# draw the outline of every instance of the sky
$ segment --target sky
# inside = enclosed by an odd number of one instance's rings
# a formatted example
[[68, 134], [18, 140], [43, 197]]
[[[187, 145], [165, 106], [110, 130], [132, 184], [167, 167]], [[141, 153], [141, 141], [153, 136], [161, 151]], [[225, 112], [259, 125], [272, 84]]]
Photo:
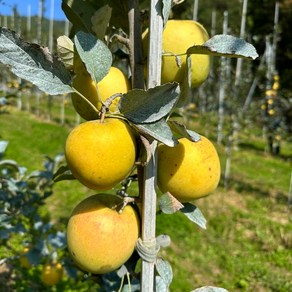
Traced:
[[[17, 5], [17, 9], [19, 14], [22, 16], [27, 16], [29, 12], [29, 7], [30, 5], [31, 12], [31, 16], [36, 15], [38, 14], [39, 8], [39, 0], [0, 0], [0, 15], [12, 15], [12, 8], [16, 5]], [[65, 16], [61, 8], [61, 4], [62, 0], [45, 0], [45, 16], [46, 18], [50, 18], [51, 12], [51, 5], [53, 2], [54, 6], [54, 10], [53, 8], [54, 15], [54, 19], [59, 20], [64, 20]]]

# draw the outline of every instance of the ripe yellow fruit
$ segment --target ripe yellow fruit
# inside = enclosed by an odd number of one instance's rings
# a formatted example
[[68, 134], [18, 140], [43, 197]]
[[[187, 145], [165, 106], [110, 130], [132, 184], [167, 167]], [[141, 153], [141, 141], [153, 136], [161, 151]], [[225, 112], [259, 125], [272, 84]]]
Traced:
[[[97, 84], [100, 96], [102, 100], [103, 101], [104, 101], [111, 96], [116, 93], [123, 93], [123, 94], [128, 92], [130, 88], [130, 84], [128, 79], [121, 70], [115, 67], [111, 67], [109, 73]], [[115, 111], [117, 110], [117, 105], [119, 101], [119, 97], [115, 99], [114, 100], [110, 107], [110, 111], [114, 112]], [[101, 108], [101, 103], [98, 103], [98, 108]]]
[[179, 139], [179, 144], [174, 147], [169, 147], [165, 145], [160, 145], [158, 148], [158, 175], [157, 180], [159, 189], [164, 193], [169, 192], [181, 202], [187, 202], [206, 196], [216, 189], [220, 179], [220, 161], [216, 150], [213, 144], [205, 137], [201, 135], [201, 139], [197, 142], [193, 142], [185, 138]]
[[[99, 101], [98, 94], [99, 94], [102, 101], [104, 101], [111, 96], [116, 93], [126, 93], [130, 89], [130, 85], [129, 81], [122, 71], [115, 67], [111, 67], [108, 74], [99, 82], [97, 84], [92, 80], [90, 75], [85, 69], [78, 72], [73, 80], [73, 87], [83, 95], [100, 111], [102, 105]], [[91, 115], [90, 109], [81, 97], [78, 94], [74, 93], [72, 95], [72, 102], [76, 111], [86, 120], [97, 119], [93, 112]], [[117, 105], [119, 100], [118, 96], [112, 103], [109, 109], [113, 112], [117, 110]]]
[[122, 120], [114, 118], [107, 118], [102, 122], [98, 120], [84, 122], [73, 129], [66, 140], [65, 151], [65, 155], [68, 166], [75, 178], [90, 189], [99, 190], [107, 190], [112, 188], [129, 174], [134, 165], [136, 156], [136, 144], [135, 137], [131, 128], [127, 123]]
[[43, 268], [41, 276], [41, 280], [45, 285], [52, 286], [57, 284], [62, 280], [63, 274], [63, 268], [61, 264], [59, 263], [48, 263], [44, 265]]
[[278, 90], [280, 86], [278, 81], [274, 82], [274, 83], [272, 87], [273, 90]]
[[[162, 59], [161, 84], [168, 82], [182, 82], [187, 73], [186, 60], [186, 56], [184, 55], [179, 57], [181, 60], [181, 68], [178, 67], [175, 56], [171, 55], [167, 55], [164, 53], [171, 53], [176, 55], [185, 53], [187, 49], [195, 45], [200, 45], [204, 43], [209, 39], [209, 35], [203, 26], [198, 22], [191, 20], [169, 20], [167, 23], [163, 32], [163, 39], [162, 48], [164, 52]], [[208, 77], [210, 65], [210, 58], [208, 55], [194, 54], [191, 57], [191, 70], [192, 74], [191, 79], [191, 86], [196, 87], [203, 83], [206, 79]], [[148, 30], [143, 35], [143, 45], [144, 53], [147, 53], [148, 37]]]
[[279, 81], [280, 78], [278, 74], [275, 74], [273, 78], [274, 78], [275, 81]]
[[119, 213], [116, 208], [122, 203], [122, 199], [116, 195], [108, 194], [97, 194], [87, 198], [79, 203], [74, 209], [68, 222], [67, 229], [67, 241], [69, 253], [73, 260], [80, 269], [84, 271], [96, 274], [104, 274], [115, 270], [127, 261], [134, 251], [136, 242], [139, 236], [140, 224], [139, 218], [135, 210], [129, 204]]
[[[90, 101], [97, 110], [98, 99], [98, 96], [95, 84], [92, 80], [89, 73], [87, 71], [83, 70], [82, 70], [74, 77], [73, 82], [73, 87]], [[93, 120], [98, 118], [98, 113], [92, 109], [90, 105], [85, 101], [76, 93], [72, 93], [71, 97], [72, 103], [76, 111], [83, 119], [88, 120]]]
[[277, 92], [275, 90], [271, 89], [270, 90], [266, 90], [265, 94], [267, 95], [265, 96], [272, 97], [277, 95]]
[[28, 251], [29, 253], [29, 248], [27, 247], [26, 246], [23, 250], [23, 251], [19, 258], [20, 264], [23, 268], [30, 268], [31, 266], [31, 265], [27, 256]]
[[272, 99], [268, 99], [267, 102], [270, 106], [271, 105], [274, 103], [274, 100]]

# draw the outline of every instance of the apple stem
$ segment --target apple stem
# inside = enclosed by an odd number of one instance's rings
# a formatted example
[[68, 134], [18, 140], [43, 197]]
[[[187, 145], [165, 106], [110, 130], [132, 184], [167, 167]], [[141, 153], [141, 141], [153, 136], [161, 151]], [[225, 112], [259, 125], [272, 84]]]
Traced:
[[110, 105], [111, 105], [114, 99], [123, 95], [122, 93], [117, 93], [115, 94], [114, 94], [107, 99], [106, 100], [101, 107], [100, 114], [100, 121], [102, 124], [105, 118], [106, 113], [109, 112]]

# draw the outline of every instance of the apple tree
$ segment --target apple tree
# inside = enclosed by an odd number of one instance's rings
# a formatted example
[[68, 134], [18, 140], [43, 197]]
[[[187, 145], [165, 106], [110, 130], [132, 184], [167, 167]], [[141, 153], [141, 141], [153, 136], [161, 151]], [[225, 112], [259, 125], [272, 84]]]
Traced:
[[[168, 291], [173, 277], [171, 266], [159, 253], [160, 249], [171, 244], [168, 235], [156, 235], [155, 229], [157, 206], [161, 212], [169, 214], [180, 212], [201, 228], [206, 229], [206, 220], [200, 210], [191, 202], [195, 199], [204, 196], [215, 189], [220, 179], [220, 165], [216, 150], [208, 139], [189, 129], [181, 122], [180, 108], [187, 104], [197, 72], [204, 66], [205, 79], [210, 56], [219, 56], [254, 59], [258, 56], [252, 45], [230, 35], [217, 35], [209, 39], [207, 33], [201, 24], [188, 20], [168, 23], [171, 7], [177, 3], [166, 0], [136, 1], [93, 1], [63, 0], [62, 7], [72, 25], [70, 37], [60, 36], [57, 41], [58, 55], [39, 45], [25, 42], [14, 32], [4, 27], [0, 28], [0, 62], [8, 66], [14, 74], [33, 83], [41, 90], [51, 95], [71, 93], [74, 108], [85, 121], [71, 131], [65, 146], [66, 165], [59, 168], [52, 178], [55, 182], [74, 178], [97, 193], [89, 202], [81, 199], [69, 219], [67, 234], [67, 248], [77, 267], [107, 289], [127, 291]], [[183, 31], [187, 32], [184, 38], [192, 39], [203, 33], [201, 41], [192, 41], [178, 51], [173, 47], [164, 48], [164, 35], [169, 23], [175, 24], [166, 40], [171, 42], [176, 31], [182, 29], [174, 39], [178, 40]], [[115, 254], [114, 261], [122, 255], [115, 253], [128, 247], [128, 237], [131, 242], [127, 256], [116, 264], [112, 262], [110, 254]], [[163, 79], [162, 73], [169, 70], [180, 72], [180, 79]], [[107, 87], [114, 89], [103, 96], [105, 89], [101, 85], [106, 77], [110, 80]], [[128, 193], [130, 183], [138, 183], [138, 194]], [[203, 287], [193, 291], [226, 291], [221, 288]], [[166, 155], [166, 165], [161, 169], [159, 162], [168, 151], [174, 154]], [[205, 166], [202, 158], [212, 152], [212, 158]], [[113, 67], [119, 69], [120, 75], [110, 75]], [[195, 191], [197, 181], [207, 182]], [[213, 183], [206, 192], [209, 177]], [[191, 176], [191, 182], [179, 184]], [[142, 31], [147, 31], [147, 37], [142, 39]], [[122, 89], [118, 86], [123, 82], [127, 84]], [[109, 245], [113, 239], [117, 248]], [[196, 157], [197, 164], [189, 162]], [[198, 80], [195, 84], [200, 84], [205, 80]], [[110, 194], [115, 187], [116, 195]], [[133, 226], [129, 231], [126, 225]], [[193, 37], [193, 25], [196, 30]], [[96, 262], [99, 268], [93, 267]]]

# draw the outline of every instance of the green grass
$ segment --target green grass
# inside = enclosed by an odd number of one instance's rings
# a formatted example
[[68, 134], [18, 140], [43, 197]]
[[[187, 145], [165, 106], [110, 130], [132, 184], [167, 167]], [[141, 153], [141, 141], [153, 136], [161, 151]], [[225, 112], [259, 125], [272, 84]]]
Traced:
[[65, 127], [61, 127], [54, 123], [50, 123], [38, 120], [31, 115], [24, 112], [12, 112], [5, 114], [0, 114], [0, 122], [1, 126], [0, 131], [0, 136], [2, 140], [9, 141], [8, 147], [5, 153], [5, 157], [16, 160], [19, 164], [27, 167], [30, 172], [36, 168], [39, 169], [46, 154], [48, 154], [52, 157], [63, 152], [64, 143], [69, 132], [69, 129]]
[[[274, 157], [264, 152], [265, 143], [258, 134], [248, 135], [248, 129], [241, 138], [238, 150], [232, 152], [230, 188], [226, 190], [221, 186], [210, 196], [195, 202], [207, 219], [207, 230], [202, 230], [187, 219], [183, 214], [179, 213], [172, 215], [158, 215], [157, 220], [157, 234], [168, 233], [172, 240], [170, 247], [161, 250], [161, 255], [171, 263], [174, 271], [174, 278], [170, 291], [189, 291], [201, 286], [220, 286], [232, 291], [274, 291], [285, 292], [292, 291], [292, 256], [291, 252], [292, 242], [290, 213], [287, 204], [287, 196], [291, 171], [292, 146], [288, 143], [283, 144], [284, 157]], [[41, 121], [26, 113], [20, 112], [13, 112], [0, 115], [0, 133], [1, 139], [9, 141], [9, 145], [5, 158], [13, 159], [32, 170], [40, 168], [45, 154], [53, 156], [63, 151], [64, 142], [71, 127]], [[65, 222], [75, 204], [86, 196], [93, 193], [75, 181], [68, 181], [55, 184], [55, 193], [49, 198], [45, 207], [55, 222]], [[225, 168], [226, 153], [223, 146], [216, 146], [220, 155], [223, 173]], [[136, 192], [135, 185], [132, 190]]]

